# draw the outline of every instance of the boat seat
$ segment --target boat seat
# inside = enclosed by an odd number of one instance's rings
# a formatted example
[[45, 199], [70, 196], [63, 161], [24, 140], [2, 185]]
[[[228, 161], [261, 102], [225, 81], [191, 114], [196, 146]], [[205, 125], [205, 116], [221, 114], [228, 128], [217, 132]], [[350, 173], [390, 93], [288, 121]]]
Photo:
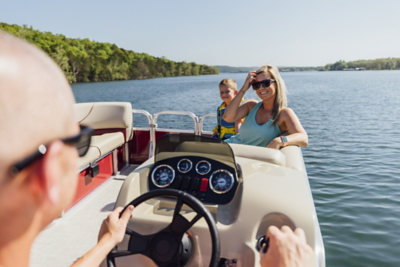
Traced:
[[78, 169], [79, 169], [105, 155], [115, 149], [121, 146], [125, 143], [123, 133], [119, 132], [114, 133], [108, 133], [96, 136], [92, 136], [91, 143], [90, 147], [87, 153], [84, 157], [79, 158], [78, 163]]
[[274, 149], [262, 147], [246, 145], [238, 144], [229, 144], [232, 149], [234, 153], [235, 157], [239, 157], [257, 160], [274, 164], [282, 166], [286, 166], [286, 157], [281, 151]]
[[94, 136], [92, 136], [91, 144], [91, 148], [92, 147], [99, 149], [100, 157], [105, 155], [115, 149], [121, 146], [125, 143], [124, 139], [124, 135], [120, 132], [115, 132], [117, 133], [110, 133]]
[[119, 132], [118, 131], [123, 133], [125, 141], [129, 141], [133, 138], [132, 121], [133, 120], [132, 113], [132, 108], [131, 103], [127, 102], [95, 102], [91, 103], [83, 103], [75, 104], [75, 112], [76, 120], [79, 124], [93, 127], [96, 131], [95, 133]]
[[288, 146], [281, 149], [279, 150], [285, 155], [286, 159], [286, 167], [305, 172], [305, 168], [304, 161], [300, 147], [291, 145], [293, 146]]
[[100, 157], [100, 152], [98, 148], [94, 147], [90, 147], [87, 153], [84, 157], [79, 157], [78, 160], [78, 169], [80, 170], [88, 164], [94, 161]]
[[76, 120], [79, 124], [93, 127], [95, 132], [91, 140], [91, 146], [87, 154], [78, 160], [78, 166], [80, 170], [83, 167], [119, 147], [133, 138], [132, 121], [132, 108], [131, 103], [125, 102], [95, 102], [93, 103], [83, 103], [75, 104], [75, 112]]

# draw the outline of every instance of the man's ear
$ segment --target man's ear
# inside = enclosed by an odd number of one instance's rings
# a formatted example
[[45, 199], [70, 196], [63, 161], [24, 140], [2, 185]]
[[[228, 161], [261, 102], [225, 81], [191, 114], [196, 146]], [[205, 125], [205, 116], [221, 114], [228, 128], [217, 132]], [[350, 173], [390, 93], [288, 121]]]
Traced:
[[44, 156], [40, 160], [40, 164], [39, 168], [40, 172], [40, 176], [42, 180], [42, 188], [45, 198], [53, 204], [57, 204], [60, 200], [59, 193], [61, 184], [60, 180], [62, 173], [62, 169], [60, 157], [61, 157], [64, 145], [61, 141], [54, 141], [48, 145], [47, 150]]

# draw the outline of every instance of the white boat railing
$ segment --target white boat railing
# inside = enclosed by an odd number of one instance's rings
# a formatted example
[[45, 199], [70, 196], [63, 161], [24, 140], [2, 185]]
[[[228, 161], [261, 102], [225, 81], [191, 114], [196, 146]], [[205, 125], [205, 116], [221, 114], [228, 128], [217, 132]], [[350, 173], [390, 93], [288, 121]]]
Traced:
[[[154, 156], [155, 150], [156, 137], [156, 133], [158, 128], [157, 120], [160, 115], [179, 115], [188, 116], [192, 118], [194, 123], [194, 135], [201, 135], [204, 133], [203, 128], [204, 120], [209, 117], [217, 117], [217, 114], [215, 113], [206, 114], [200, 118], [195, 115], [195, 114], [191, 112], [181, 111], [162, 111], [152, 115], [148, 112], [144, 110], [136, 109], [132, 109], [132, 113], [141, 114], [145, 115], [147, 117], [148, 123], [149, 132], [150, 136], [149, 153], [148, 158]], [[175, 131], [175, 129], [170, 129], [171, 131]], [[188, 130], [184, 130], [185, 132]]]
[[[155, 142], [156, 138], [156, 134], [157, 128], [158, 127], [157, 120], [160, 115], [179, 115], [188, 116], [192, 118], [193, 119], [195, 128], [194, 129], [194, 134], [198, 135], [199, 133], [199, 120], [197, 116], [193, 113], [192, 112], [180, 111], [162, 111], [153, 115], [153, 119], [152, 124], [149, 125], [151, 134], [153, 136], [151, 140]], [[155, 150], [155, 143], [154, 142], [150, 150], [151, 152], [151, 156], [154, 156]]]
[[198, 135], [202, 135], [203, 133], [203, 125], [205, 118], [210, 117], [217, 117], [217, 114], [215, 113], [209, 113], [211, 114], [206, 114], [200, 118], [199, 125], [199, 130]]
[[154, 142], [153, 127], [153, 116], [148, 112], [144, 110], [136, 109], [132, 109], [132, 113], [137, 114], [142, 114], [146, 116], [148, 120], [149, 129], [150, 139], [150, 143], [148, 159], [149, 158], [151, 157], [153, 152]]

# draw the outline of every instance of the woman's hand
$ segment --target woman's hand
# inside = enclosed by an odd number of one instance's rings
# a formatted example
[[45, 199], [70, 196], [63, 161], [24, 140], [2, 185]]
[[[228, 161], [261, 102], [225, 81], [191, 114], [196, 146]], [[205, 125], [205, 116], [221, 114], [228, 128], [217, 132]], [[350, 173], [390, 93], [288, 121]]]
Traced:
[[123, 240], [125, 233], [126, 228], [129, 220], [132, 216], [132, 212], [134, 208], [131, 204], [124, 212], [121, 217], [119, 217], [121, 212], [124, 209], [121, 207], [116, 208], [103, 222], [100, 229], [98, 240], [105, 238], [109, 241], [115, 246], [119, 244]]
[[282, 141], [280, 137], [281, 136], [274, 138], [267, 146], [267, 148], [271, 148], [279, 150], [280, 149], [282, 145]]
[[256, 79], [256, 71], [252, 71], [248, 73], [248, 76], [247, 76], [244, 84], [240, 91], [242, 91], [244, 93], [249, 89], [251, 85]]

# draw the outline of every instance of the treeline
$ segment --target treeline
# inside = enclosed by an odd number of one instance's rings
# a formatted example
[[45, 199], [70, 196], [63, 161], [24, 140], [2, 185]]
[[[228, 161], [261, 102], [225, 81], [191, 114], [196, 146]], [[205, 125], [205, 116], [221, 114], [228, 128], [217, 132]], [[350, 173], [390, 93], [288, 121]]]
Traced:
[[238, 67], [224, 66], [220, 65], [222, 66], [216, 66], [219, 70], [220, 73], [238, 73], [249, 72], [253, 70], [256, 70], [260, 67]]
[[[367, 70], [400, 70], [400, 58], [382, 58], [383, 59], [349, 61], [348, 62], [340, 60], [332, 64], [328, 64], [324, 66], [314, 67], [300, 67], [278, 66], [279, 70], [284, 72], [291, 71], [331, 71], [355, 69], [359, 68], [363, 68]], [[238, 67], [220, 66], [216, 66], [221, 73], [226, 73], [247, 72], [258, 69], [258, 67]]]
[[393, 70], [400, 69], [400, 58], [380, 58], [382, 59], [366, 60], [361, 60], [345, 62], [346, 61], [340, 60], [333, 64], [328, 64], [324, 66], [321, 70], [338, 70], [349, 69], [364, 68], [367, 70]]
[[26, 26], [11, 25], [4, 23], [0, 23], [0, 29], [15, 35], [23, 39], [36, 45], [54, 59], [63, 71], [69, 82], [107, 81], [137, 79], [143, 79], [161, 77], [187, 76], [196, 75], [219, 74], [218, 68], [214, 66], [200, 65], [193, 62], [176, 62], [169, 60], [164, 57], [161, 58], [153, 57], [145, 53], [138, 53], [120, 48], [114, 44], [91, 41], [88, 39], [76, 39], [68, 38], [60, 34], [54, 34], [50, 32], [42, 32]]
[[321, 70], [320, 68], [322, 67], [279, 67], [279, 70], [284, 72], [293, 71], [314, 71]]
[[367, 70], [396, 70], [400, 69], [400, 58], [382, 58], [382, 59], [350, 61], [348, 62], [340, 60], [332, 64], [328, 64], [324, 66], [316, 67], [280, 67], [279, 69], [282, 71], [333, 71], [351, 69], [363, 68]]

